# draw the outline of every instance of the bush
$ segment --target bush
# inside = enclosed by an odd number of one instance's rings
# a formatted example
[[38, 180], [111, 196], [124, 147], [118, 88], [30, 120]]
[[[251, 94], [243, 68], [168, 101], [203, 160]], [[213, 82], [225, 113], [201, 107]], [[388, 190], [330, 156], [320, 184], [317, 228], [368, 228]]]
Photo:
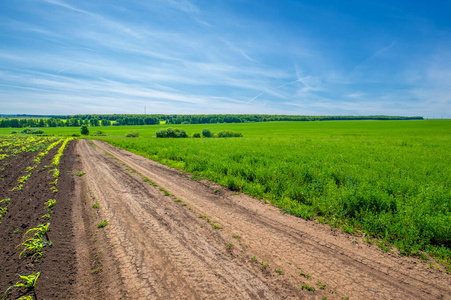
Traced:
[[26, 128], [24, 129], [23, 129], [21, 133], [28, 134], [43, 134], [44, 132], [44, 131], [39, 129], [33, 128]]
[[230, 130], [225, 130], [221, 132], [219, 132], [217, 136], [220, 138], [227, 137], [240, 137], [244, 136], [239, 132], [235, 132]]
[[156, 137], [159, 138], [165, 138], [167, 137], [167, 133], [166, 129], [160, 129], [156, 131]]
[[83, 135], [89, 135], [89, 130], [87, 125], [82, 125], [80, 129], [80, 133]]
[[97, 132], [93, 135], [98, 136], [106, 136], [106, 134], [102, 131], [95, 131]]
[[206, 138], [214, 137], [213, 136], [213, 134], [210, 129], [203, 129], [202, 132], [202, 136]]
[[139, 137], [139, 132], [135, 131], [131, 131], [127, 133], [126, 136], [127, 137]]
[[194, 133], [193, 136], [193, 138], [200, 138], [201, 137], [200, 133]]
[[156, 131], [156, 137], [159, 138], [187, 138], [188, 136], [185, 130], [176, 128], [169, 127], [165, 129], [160, 129]]
[[179, 133], [178, 131], [178, 136], [176, 136], [180, 138], [184, 138], [188, 137], [187, 133], [182, 129], [180, 129]]
[[19, 132], [15, 131], [12, 131], [11, 134], [17, 134]]

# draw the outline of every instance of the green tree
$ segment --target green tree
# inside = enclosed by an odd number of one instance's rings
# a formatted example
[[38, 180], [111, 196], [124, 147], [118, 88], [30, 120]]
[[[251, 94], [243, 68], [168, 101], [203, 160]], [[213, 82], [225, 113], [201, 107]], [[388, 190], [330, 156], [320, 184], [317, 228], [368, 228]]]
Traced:
[[81, 134], [84, 135], [89, 135], [89, 130], [87, 125], [82, 125], [80, 131], [81, 129]]

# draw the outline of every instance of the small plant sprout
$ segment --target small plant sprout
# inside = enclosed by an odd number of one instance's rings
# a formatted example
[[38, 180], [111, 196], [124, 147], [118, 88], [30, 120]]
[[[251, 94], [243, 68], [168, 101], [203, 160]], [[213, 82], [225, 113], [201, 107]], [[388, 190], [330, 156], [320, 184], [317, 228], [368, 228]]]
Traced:
[[253, 256], [251, 260], [251, 262], [256, 262], [257, 260], [256, 256]]
[[275, 269], [275, 272], [281, 275], [284, 275], [284, 272], [281, 270]]
[[[36, 282], [40, 275], [40, 272], [36, 272], [38, 273], [33, 273], [27, 276], [19, 275], [20, 279], [17, 283], [13, 285], [8, 288], [4, 293], [1, 300], [5, 299], [6, 296], [9, 291], [10, 290], [15, 287], [19, 287], [17, 288], [23, 287], [33, 291], [34, 295], [35, 299], [36, 298], [35, 289]], [[28, 299], [26, 298], [20, 297], [23, 299]]]
[[95, 274], [101, 271], [102, 269], [102, 267], [100, 266], [91, 271], [92, 274]]
[[326, 286], [322, 281], [318, 280], [316, 284], [318, 285], [321, 290], [325, 290]]
[[300, 276], [302, 276], [308, 279], [312, 277], [311, 276], [303, 271], [301, 270]]
[[54, 199], [49, 199], [46, 203], [45, 201], [45, 205], [49, 206], [47, 207], [49, 208], [53, 207], [53, 206], [56, 202], [56, 200]]
[[49, 209], [48, 209], [46, 214], [40, 217], [43, 218], [49, 218], [50, 220], [52, 211]]
[[305, 290], [313, 292], [315, 291], [315, 288], [308, 285], [309, 284], [303, 284], [305, 285], [301, 285], [300, 287], [303, 291], [305, 288]]
[[214, 229], [222, 229], [223, 227], [224, 226], [214, 225], [211, 227]]
[[16, 300], [32, 300], [36, 299], [34, 297], [30, 295], [25, 295], [27, 296], [22, 296]]
[[46, 223], [48, 224], [39, 224], [37, 227], [29, 229], [24, 235], [23, 237], [25, 237], [27, 234], [32, 233], [34, 232], [34, 236], [39, 238], [46, 237], [47, 241], [49, 241], [49, 239], [47, 233], [48, 232], [50, 223]]
[[99, 208], [100, 206], [98, 202], [96, 202], [93, 206], [92, 204], [92, 208]]
[[228, 243], [227, 246], [228, 247], [230, 248], [234, 245], [232, 243]]
[[269, 263], [267, 261], [265, 264], [263, 260], [260, 265], [260, 269], [264, 270], [265, 269], [269, 267]]
[[80, 172], [76, 174], [76, 175], [80, 177], [86, 174], [85, 172]]
[[6, 202], [5, 203], [9, 204], [9, 203], [11, 199], [10, 198], [7, 198], [0, 200], [0, 203]]
[[233, 238], [239, 239], [241, 237], [238, 235], [232, 235], [232, 239]]
[[97, 228], [102, 228], [108, 225], [108, 221], [106, 220], [103, 221], [97, 224]]

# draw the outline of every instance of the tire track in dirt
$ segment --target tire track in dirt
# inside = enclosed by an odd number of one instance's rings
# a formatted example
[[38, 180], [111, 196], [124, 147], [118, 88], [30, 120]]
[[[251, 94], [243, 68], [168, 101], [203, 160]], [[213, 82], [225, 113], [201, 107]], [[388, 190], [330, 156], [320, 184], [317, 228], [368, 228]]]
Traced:
[[186, 208], [173, 202], [170, 197], [165, 197], [159, 189], [143, 182], [141, 177], [124, 172], [124, 168], [97, 148], [92, 147], [87, 141], [81, 141], [78, 146], [87, 182], [101, 205], [102, 217], [110, 221], [105, 231], [113, 246], [110, 254], [115, 258], [119, 267], [121, 281], [119, 284], [125, 292], [125, 297], [134, 299], [141, 298], [150, 299], [154, 298], [203, 299], [207, 298], [220, 299], [241, 299], [278, 298], [278, 296], [263, 283], [264, 276], [256, 272], [250, 272], [240, 266], [229, 267], [232, 261], [225, 248], [226, 242], [221, 239], [213, 229], [201, 228], [198, 217], [193, 213], [188, 213]]
[[[224, 229], [206, 237], [199, 230], [194, 216], [187, 214], [185, 209], [172, 204], [163, 208], [146, 202], [148, 206], [141, 206], [141, 211], [145, 211], [135, 222], [149, 223], [148, 232], [159, 232], [164, 229], [166, 234], [157, 234], [157, 238], [169, 239], [170, 248], [180, 249], [197, 258], [196, 265], [204, 265], [208, 270], [212, 266], [217, 267], [214, 291], [221, 291], [211, 298], [246, 298], [271, 298], [298, 297], [313, 294], [296, 293], [291, 289], [299, 289], [299, 283], [304, 282], [313, 286], [318, 279], [325, 283], [328, 291], [332, 289], [336, 294], [323, 294], [331, 300], [339, 295], [353, 298], [380, 299], [428, 299], [451, 298], [451, 280], [449, 275], [434, 270], [412, 258], [400, 257], [394, 254], [385, 253], [375, 247], [357, 241], [351, 236], [330, 230], [325, 226], [286, 215], [281, 215], [277, 209], [245, 195], [233, 195], [224, 188], [208, 183], [190, 180], [188, 176], [144, 158], [116, 148], [103, 142], [94, 142], [99, 148], [96, 155], [101, 156], [100, 149], [113, 155], [118, 159], [194, 207], [223, 225]], [[229, 251], [233, 257], [220, 262], [220, 266], [214, 263], [214, 257], [228, 257], [220, 250], [227, 242], [232, 241], [231, 234], [241, 235], [243, 243], [250, 245], [237, 253]], [[186, 282], [186, 277], [195, 276], [204, 271], [200, 266], [191, 272], [184, 269], [190, 266], [177, 261], [174, 256], [182, 256], [176, 251], [165, 250], [168, 260], [174, 265], [180, 266], [175, 271], [181, 274], [180, 282]], [[285, 272], [286, 276], [271, 276], [262, 272], [247, 262], [253, 256], [270, 263], [271, 267]], [[300, 270], [311, 275], [313, 279], [300, 281], [299, 276]], [[200, 289], [198, 294], [183, 294], [188, 298], [204, 297], [205, 290]], [[79, 143], [88, 154], [93, 149], [85, 140]], [[190, 281], [202, 287], [201, 282], [211, 278], [207, 276]], [[199, 244], [207, 250], [198, 252], [194, 249], [188, 250], [191, 244], [195, 248]], [[120, 173], [119, 169], [109, 169], [106, 165], [101, 168], [107, 170], [105, 176], [110, 172]], [[175, 232], [174, 227], [164, 228], [164, 222], [180, 226]], [[180, 220], [182, 214], [184, 227], [173, 220]], [[138, 183], [128, 182], [135, 189]], [[288, 278], [288, 274], [295, 275], [297, 279]], [[150, 259], [145, 262], [152, 265], [154, 261]], [[153, 190], [153, 197], [159, 198]], [[181, 247], [176, 241], [183, 241]], [[213, 189], [220, 190], [213, 194]], [[162, 249], [160, 245], [155, 248]], [[189, 288], [196, 290], [195, 286]]]

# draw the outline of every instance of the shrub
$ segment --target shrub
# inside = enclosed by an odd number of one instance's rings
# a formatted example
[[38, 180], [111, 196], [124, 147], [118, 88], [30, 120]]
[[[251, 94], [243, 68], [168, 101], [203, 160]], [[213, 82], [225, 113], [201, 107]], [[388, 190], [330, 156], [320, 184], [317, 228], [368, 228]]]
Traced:
[[80, 129], [80, 133], [83, 135], [89, 135], [89, 130], [87, 125], [82, 125]]
[[139, 132], [135, 131], [131, 131], [127, 133], [126, 136], [127, 137], [139, 137]]
[[210, 129], [203, 129], [202, 132], [202, 136], [206, 138], [214, 137], [213, 136], [213, 134]]
[[95, 131], [97, 132], [93, 135], [98, 136], [106, 136], [106, 134], [102, 131]]
[[156, 137], [159, 138], [165, 138], [167, 137], [167, 133], [166, 129], [160, 129], [156, 131]]
[[165, 129], [160, 129], [156, 131], [156, 137], [159, 138], [184, 138], [188, 137], [187, 132], [186, 134], [185, 130], [176, 128], [169, 127]]
[[178, 136], [176, 136], [180, 138], [184, 138], [188, 137], [187, 133], [182, 129], [180, 129], [179, 133], [178, 131]]
[[28, 134], [43, 134], [44, 132], [44, 131], [39, 129], [33, 128], [26, 128], [24, 129], [23, 129], [21, 133]]
[[193, 136], [193, 138], [200, 138], [201, 137], [200, 133], [194, 133]]
[[235, 132], [230, 130], [225, 130], [223, 131], [218, 133], [217, 135], [219, 138], [228, 137], [240, 137], [244, 136], [239, 132]]

